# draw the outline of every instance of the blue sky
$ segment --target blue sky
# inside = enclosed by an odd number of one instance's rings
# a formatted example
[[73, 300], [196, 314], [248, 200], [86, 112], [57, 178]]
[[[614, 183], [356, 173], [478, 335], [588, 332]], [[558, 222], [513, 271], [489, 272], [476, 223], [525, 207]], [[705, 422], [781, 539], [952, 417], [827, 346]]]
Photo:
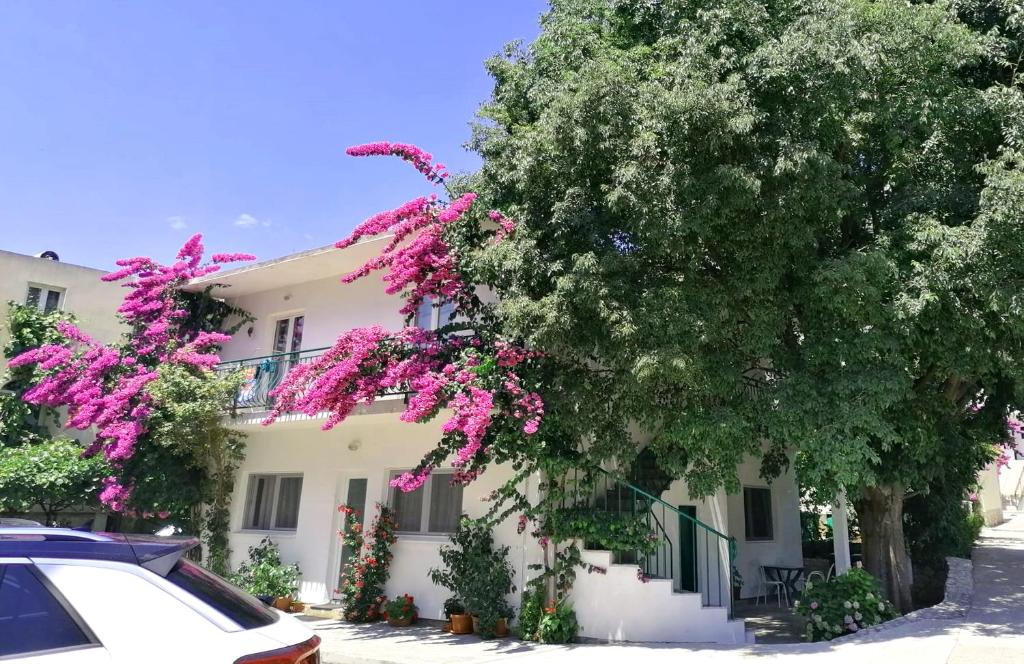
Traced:
[[418, 143], [454, 170], [473, 170], [479, 161], [463, 149], [473, 114], [492, 88], [482, 62], [512, 39], [533, 40], [546, 3], [541, 0], [325, 0], [321, 2], [148, 2], [4, 0], [0, 12], [0, 248], [25, 254], [53, 248], [64, 261], [104, 268], [120, 257], [143, 254], [167, 260], [192, 232], [203, 232], [209, 250], [250, 252], [268, 258], [336, 241], [366, 216], [426, 191], [428, 184], [398, 160], [346, 158], [344, 147], [377, 139]]

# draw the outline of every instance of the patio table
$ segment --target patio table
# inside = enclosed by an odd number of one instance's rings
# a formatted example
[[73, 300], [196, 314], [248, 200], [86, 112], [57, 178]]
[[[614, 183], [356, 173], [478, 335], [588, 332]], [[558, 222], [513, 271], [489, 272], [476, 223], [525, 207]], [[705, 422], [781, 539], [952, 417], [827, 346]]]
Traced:
[[768, 581], [775, 581], [783, 583], [787, 591], [787, 595], [790, 599], [795, 598], [798, 592], [796, 585], [804, 576], [804, 567], [799, 567], [775, 566], [765, 565], [764, 570], [765, 576]]

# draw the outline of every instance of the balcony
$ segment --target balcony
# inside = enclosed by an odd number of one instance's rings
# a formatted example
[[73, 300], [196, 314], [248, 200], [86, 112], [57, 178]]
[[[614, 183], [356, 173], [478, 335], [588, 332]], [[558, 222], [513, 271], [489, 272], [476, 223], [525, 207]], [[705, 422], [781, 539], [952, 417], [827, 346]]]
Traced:
[[[276, 401], [270, 394], [273, 389], [280, 385], [287, 373], [297, 365], [311, 363], [329, 349], [327, 347], [314, 349], [268, 355], [223, 362], [214, 368], [219, 373], [242, 372], [243, 381], [238, 389], [231, 407], [232, 415], [238, 416], [241, 412], [242, 423], [255, 423], [261, 421], [264, 415], [254, 416], [254, 414], [272, 410]], [[379, 399], [385, 403], [378, 407], [363, 406], [356, 410], [354, 414], [393, 410], [392, 405], [404, 407], [407, 394], [404, 390], [396, 390]], [[278, 419], [283, 421], [317, 419], [327, 416], [325, 412], [313, 419], [303, 414], [289, 413]]]
[[236, 394], [233, 405], [234, 409], [269, 410], [273, 408], [274, 400], [269, 393], [281, 383], [288, 371], [295, 366], [312, 362], [326, 351], [327, 347], [321, 348], [261, 356], [220, 363], [215, 370], [220, 373], [242, 372], [243, 381]]

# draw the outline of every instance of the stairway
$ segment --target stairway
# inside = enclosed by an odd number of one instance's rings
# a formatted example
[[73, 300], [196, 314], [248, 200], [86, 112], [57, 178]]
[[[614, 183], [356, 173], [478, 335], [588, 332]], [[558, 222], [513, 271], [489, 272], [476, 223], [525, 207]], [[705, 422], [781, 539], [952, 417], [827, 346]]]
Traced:
[[653, 579], [643, 582], [638, 579], [640, 568], [634, 564], [613, 563], [613, 553], [608, 551], [582, 550], [583, 567], [590, 565], [607, 570], [604, 574], [579, 571], [571, 592], [571, 599], [581, 626], [580, 636], [601, 641], [612, 641], [740, 644], [749, 642], [743, 620], [730, 620], [727, 607], [704, 606], [701, 593], [674, 592], [672, 579]]

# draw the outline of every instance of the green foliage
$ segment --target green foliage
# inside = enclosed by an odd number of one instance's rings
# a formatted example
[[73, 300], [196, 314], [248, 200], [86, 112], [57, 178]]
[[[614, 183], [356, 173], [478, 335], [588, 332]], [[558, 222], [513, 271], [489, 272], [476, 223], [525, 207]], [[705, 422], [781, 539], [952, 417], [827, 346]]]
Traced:
[[104, 477], [109, 474], [109, 469], [103, 457], [82, 457], [82, 447], [75, 440], [59, 438], [15, 447], [0, 448], [0, 513], [23, 513], [37, 508], [45, 514], [48, 524], [54, 525], [59, 512], [70, 507], [98, 507], [98, 494]]
[[215, 330], [226, 334], [233, 335], [245, 325], [255, 321], [255, 317], [247, 311], [232, 305], [220, 298], [213, 297], [212, 292], [218, 285], [209, 285], [201, 292], [190, 292], [180, 291], [176, 293], [176, 297], [188, 315], [183, 320], [184, 329], [196, 332]]
[[267, 536], [257, 545], [249, 547], [249, 559], [238, 566], [237, 572], [228, 578], [231, 582], [255, 596], [282, 597], [292, 597], [297, 590], [300, 572], [297, 564], [286, 565], [281, 560], [277, 544]]
[[401, 620], [410, 619], [414, 622], [418, 617], [418, 609], [414, 603], [414, 597], [408, 594], [404, 594], [384, 603], [384, 618], [392, 620]]
[[975, 512], [969, 503], [965, 504], [964, 493], [934, 493], [926, 496], [913, 496], [907, 502], [905, 528], [909, 551], [916, 563], [944, 566], [946, 556], [968, 558], [984, 524], [984, 518]]
[[478, 633], [485, 638], [493, 637], [498, 620], [502, 618], [512, 619], [512, 611], [506, 599], [507, 595], [515, 591], [513, 584], [514, 571], [508, 559], [509, 546], [495, 547], [490, 526], [484, 522], [463, 517], [456, 532], [450, 536], [450, 544], [441, 547], [439, 553], [444, 568], [432, 568], [429, 573], [432, 582], [451, 591], [469, 613], [478, 618]]
[[557, 644], [571, 643], [575, 641], [579, 630], [579, 625], [573, 608], [569, 602], [564, 599], [545, 608], [537, 629], [537, 640], [542, 643]]
[[517, 629], [520, 637], [525, 640], [534, 641], [538, 639], [538, 631], [543, 614], [544, 604], [544, 595], [541, 589], [525, 588], [521, 597], [519, 617]]
[[643, 514], [629, 514], [582, 507], [553, 509], [546, 523], [548, 529], [558, 541], [581, 539], [591, 548], [614, 551], [638, 551], [642, 553], [651, 553], [657, 549], [659, 541]]
[[450, 619], [452, 615], [458, 615], [465, 614], [466, 609], [462, 602], [456, 597], [452, 596], [445, 600], [443, 607], [443, 610], [446, 618]]
[[158, 368], [159, 378], [148, 387], [154, 406], [144, 452], [136, 455], [126, 463], [125, 469], [135, 479], [133, 503], [146, 511], [155, 512], [168, 511], [186, 523], [189, 530], [201, 533], [208, 556], [206, 564], [215, 573], [226, 574], [228, 570], [229, 508], [236, 468], [244, 457], [245, 435], [226, 426], [223, 417], [239, 386], [240, 376], [236, 373], [202, 372], [169, 363]]
[[364, 548], [364, 535], [359, 513], [355, 509], [342, 504], [338, 509], [346, 516], [346, 526], [342, 535], [344, 548], [354, 552], [351, 559], [346, 562], [342, 568], [339, 592], [342, 596], [343, 615], [346, 620], [354, 622], [370, 622], [380, 618], [381, 604], [385, 601], [384, 588], [388, 578], [390, 566], [393, 556], [389, 548], [396, 542], [394, 511], [385, 505], [377, 504], [378, 513], [370, 527], [370, 544]]
[[[9, 359], [23, 352], [50, 343], [61, 343], [63, 339], [56, 326], [59, 321], [74, 322], [74, 317], [70, 314], [57, 310], [46, 314], [36, 307], [8, 301], [8, 319], [6, 325], [10, 337], [3, 349], [4, 356]], [[34, 382], [32, 378], [35, 370], [32, 366], [15, 368], [11, 373], [7, 389], [24, 389]]]
[[[21, 395], [35, 380], [36, 369], [30, 366], [11, 369], [5, 377], [0, 378], [0, 387], [5, 391], [0, 393], [0, 446], [8, 446], [39, 442], [48, 436], [48, 424], [57, 425], [56, 413], [49, 410], [50, 418], [45, 417], [48, 410], [27, 404], [21, 399]], [[9, 359], [23, 352], [48, 343], [58, 343], [61, 338], [56, 326], [59, 321], [74, 321], [74, 317], [58, 310], [47, 314], [34, 307], [9, 301], [6, 327], [10, 337], [3, 349], [4, 357]]]
[[452, 233], [463, 268], [500, 295], [489, 311], [504, 333], [544, 352], [556, 370], [544, 377], [546, 430], [528, 444], [545, 455], [584, 450], [591, 461], [634, 457], [633, 430], [652, 432], [659, 465], [699, 496], [737, 487], [736, 466], [747, 456], [761, 457], [768, 477], [794, 461], [802, 479], [829, 500], [842, 485], [856, 503], [870, 486], [926, 493], [946, 465], [1001, 437], [1007, 406], [1021, 402], [1024, 379], [1024, 152], [1024, 90], [1016, 64], [1023, 42], [1019, 11], [1012, 2], [908, 3], [896, 0], [787, 3], [601, 0], [554, 0], [537, 39], [525, 49], [513, 46], [487, 64], [496, 84], [472, 141], [485, 164], [468, 185], [519, 225], [506, 241], [473, 244], [473, 235]]
[[29, 405], [22, 400], [19, 392], [0, 392], [0, 447], [17, 446], [37, 442], [45, 435], [45, 430], [39, 426], [38, 417], [38, 408]]
[[843, 634], [852, 633], [894, 618], [898, 616], [891, 603], [885, 600], [876, 579], [862, 569], [852, 569], [845, 574], [837, 576], [824, 583], [808, 583], [801, 599], [794, 609], [796, 613], [806, 618], [805, 636], [808, 641], [830, 640]]

